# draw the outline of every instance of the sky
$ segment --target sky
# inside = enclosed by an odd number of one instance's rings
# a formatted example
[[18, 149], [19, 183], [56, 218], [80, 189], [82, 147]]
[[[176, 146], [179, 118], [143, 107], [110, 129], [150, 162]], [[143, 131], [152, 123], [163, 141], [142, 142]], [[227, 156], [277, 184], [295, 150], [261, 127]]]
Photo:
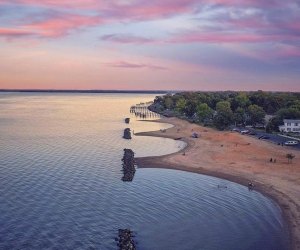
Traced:
[[126, 90], [131, 89], [146, 90], [249, 90], [300, 91], [300, 0], [140, 0], [0, 0], [0, 89], [111, 89]]

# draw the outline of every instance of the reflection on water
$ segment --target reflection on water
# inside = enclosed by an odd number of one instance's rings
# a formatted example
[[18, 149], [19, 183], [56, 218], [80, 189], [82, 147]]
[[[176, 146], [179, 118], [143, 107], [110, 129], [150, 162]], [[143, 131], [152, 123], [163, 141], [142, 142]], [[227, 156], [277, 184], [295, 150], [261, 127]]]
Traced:
[[[232, 250], [239, 249], [286, 249], [287, 237], [279, 208], [271, 201], [255, 191], [249, 192], [247, 188], [221, 179], [177, 171], [157, 169], [137, 169], [133, 182], [121, 182], [123, 148], [131, 148], [139, 156], [168, 154], [178, 150], [184, 146], [182, 142], [163, 138], [135, 137], [131, 140], [122, 139], [124, 128], [129, 126], [134, 132], [164, 129], [171, 125], [137, 121], [133, 116], [129, 125], [124, 123], [124, 118], [129, 115], [129, 109], [132, 104], [153, 100], [154, 96], [148, 95], [113, 94], [0, 94], [0, 249], [117, 249], [115, 239], [118, 228], [130, 228], [135, 234], [139, 249], [183, 250], [216, 249]], [[218, 188], [218, 185], [227, 187], [226, 189]]]

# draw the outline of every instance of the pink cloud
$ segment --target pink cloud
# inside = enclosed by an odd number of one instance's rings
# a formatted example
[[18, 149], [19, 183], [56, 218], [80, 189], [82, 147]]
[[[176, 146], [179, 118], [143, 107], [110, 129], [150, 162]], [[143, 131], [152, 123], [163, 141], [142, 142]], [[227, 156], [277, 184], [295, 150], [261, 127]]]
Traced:
[[196, 32], [192, 31], [176, 35], [172, 38], [167, 41], [173, 43], [257, 43], [272, 42], [295, 41], [299, 41], [299, 37], [291, 34], [282, 35], [280, 34], [261, 34], [253, 32], [245, 33], [223, 32]]
[[265, 1], [261, 0], [208, 0], [204, 1], [207, 3], [216, 4], [227, 6], [233, 6], [250, 7], [248, 6], [255, 7], [272, 7], [282, 5], [284, 5], [283, 1], [279, 0], [269, 0]]
[[43, 20], [39, 21], [34, 21], [26, 20], [30, 23], [22, 25], [17, 28], [6, 28], [0, 27], [0, 36], [7, 38], [17, 38], [26, 36], [47, 37], [55, 38], [67, 35], [72, 31], [78, 29], [98, 25], [103, 23], [102, 19], [98, 17], [92, 16], [88, 16], [68, 14], [60, 15], [56, 15], [48, 17]]
[[272, 58], [299, 58], [300, 56], [300, 47], [298, 47], [290, 45], [281, 44], [274, 47], [268, 54], [269, 57]]
[[108, 19], [126, 20], [130, 19], [135, 20], [148, 20], [154, 18], [163, 17], [176, 14], [183, 13], [188, 11], [192, 11], [195, 4], [200, 2], [196, 0], [166, 0], [162, 1], [158, 0], [148, 1], [149, 0], [132, 1], [112, 0], [108, 1], [88, 0], [42, 0], [44, 1], [36, 0], [0, 0], [0, 4], [16, 4], [34, 6], [39, 6], [53, 8], [67, 8], [71, 10], [74, 9], [89, 9], [97, 12]]
[[41, 21], [30, 24], [24, 26], [26, 29], [35, 31], [39, 36], [44, 37], [58, 37], [66, 35], [71, 31], [77, 29], [85, 27], [94, 26], [102, 23], [104, 21], [98, 17], [78, 15], [70, 15], [72, 14], [67, 15], [61, 15], [57, 16]]
[[120, 18], [136, 20], [146, 20], [160, 18], [180, 14], [186, 13], [193, 12], [195, 5], [200, 2], [196, 0], [163, 0], [165, 1], [158, 0], [154, 0], [150, 1], [146, 0], [140, 0], [142, 1], [137, 1], [133, 4], [125, 5], [121, 6], [115, 2], [112, 6], [114, 10], [119, 10], [115, 12], [114, 11], [115, 17]]
[[167, 70], [167, 68], [165, 67], [160, 66], [151, 64], [134, 63], [122, 61], [117, 61], [119, 62], [108, 63], [104, 64], [110, 67], [123, 68], [140, 69], [144, 69], [161, 70]]
[[[105, 23], [124, 21], [149, 20], [163, 18], [175, 15], [186, 14], [193, 14], [199, 7], [204, 6], [219, 5], [232, 8], [245, 6], [247, 7], [252, 6], [256, 7], [277, 6], [280, 4], [287, 4], [287, 2], [276, 0], [265, 1], [257, 0], [166, 0], [163, 1], [159, 0], [139, 0], [135, 1], [115, 0], [106, 1], [90, 0], [24, 0], [0, 0], [0, 4], [15, 4], [35, 6], [40, 6], [52, 8], [65, 8], [69, 11], [81, 9], [85, 10], [89, 9], [96, 13], [97, 16], [90, 16], [75, 14], [67, 14], [51, 17], [41, 21], [37, 21], [14, 28], [26, 29], [33, 33], [37, 33], [44, 37], [57, 37], [69, 34], [70, 31]], [[224, 34], [220, 35], [216, 34], [195, 35], [191, 34], [184, 37], [175, 38], [170, 41], [175, 42], [211, 42], [233, 42], [237, 41], [246, 42], [258, 42], [273, 38], [277, 35], [263, 35], [262, 33], [267, 33], [271, 30], [277, 32], [276, 27], [271, 23], [265, 20], [265, 16], [262, 13], [260, 16], [242, 17], [235, 19], [220, 20], [217, 16], [212, 22], [212, 28], [221, 27], [228, 31], [244, 28], [251, 29], [250, 34]], [[134, 43], [138, 44], [155, 42], [152, 39], [127, 35], [114, 34], [102, 36], [103, 40], [122, 43]], [[288, 24], [289, 28], [300, 31], [296, 19], [293, 23]], [[279, 21], [278, 26], [284, 28], [284, 21]], [[266, 10], [261, 9], [263, 13]], [[263, 28], [268, 30], [266, 32]]]
[[[82, 28], [86, 28], [106, 22], [108, 23], [120, 21], [149, 20], [182, 13], [192, 9], [192, 5], [196, 3], [196, 0], [166, 0], [162, 2], [157, 0], [151, 1], [142, 0], [140, 1], [129, 2], [117, 0], [108, 1], [88, 0], [72, 0], [47, 0], [43, 1], [37, 0], [15, 0], [11, 1], [5, 0], [0, 0], [0, 4], [19, 4], [22, 6], [39, 6], [59, 9], [60, 14], [48, 16], [47, 11], [41, 14], [42, 20], [34, 20], [35, 17], [24, 18], [18, 21], [14, 20], [14, 24], [18, 23], [21, 21], [26, 23], [24, 24], [15, 26], [14, 29], [26, 29], [31, 34], [37, 34], [41, 37], [58, 37], [68, 35], [70, 31]], [[151, 39], [125, 36], [121, 37], [115, 37], [110, 39], [125, 43], [135, 42], [133, 43], [145, 43]], [[70, 14], [70, 11], [91, 9], [97, 16], [90, 16], [79, 14]], [[68, 14], [62, 14], [64, 10], [68, 10]]]
[[99, 7], [104, 5], [103, 1], [91, 0], [41, 0], [43, 1], [37, 0], [0, 0], [0, 4], [17, 4], [24, 5], [37, 6], [52, 7], [73, 8], [80, 8], [84, 9], [89, 8], [93, 8], [97, 6]]
[[152, 43], [156, 41], [153, 39], [148, 38], [139, 36], [136, 36], [128, 34], [107, 34], [109, 35], [104, 35], [100, 37], [101, 40], [106, 41], [118, 43], [122, 43], [127, 44], [129, 43], [140, 44]]
[[21, 29], [11, 28], [1, 28], [0, 26], [0, 37], [12, 38], [17, 37], [22, 37], [31, 35], [35, 34], [31, 31]]

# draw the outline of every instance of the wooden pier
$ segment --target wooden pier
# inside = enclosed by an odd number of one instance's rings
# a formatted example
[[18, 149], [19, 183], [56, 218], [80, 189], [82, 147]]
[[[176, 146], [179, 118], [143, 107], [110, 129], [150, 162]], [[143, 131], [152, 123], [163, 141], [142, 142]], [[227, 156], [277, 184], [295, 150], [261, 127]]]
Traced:
[[150, 111], [149, 108], [150, 105], [154, 103], [152, 102], [148, 102], [146, 103], [142, 103], [134, 105], [130, 107], [130, 113], [134, 115], [138, 119], [157, 119], [161, 118], [161, 115], [157, 113]]

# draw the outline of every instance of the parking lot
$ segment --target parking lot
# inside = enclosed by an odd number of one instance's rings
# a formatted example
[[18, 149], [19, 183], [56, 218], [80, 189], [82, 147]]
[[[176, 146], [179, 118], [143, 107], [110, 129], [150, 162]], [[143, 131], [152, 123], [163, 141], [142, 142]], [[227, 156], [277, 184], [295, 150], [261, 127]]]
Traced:
[[[260, 138], [258, 137], [265, 136], [269, 138], [267, 139], [261, 139], [263, 140], [271, 142], [275, 144], [279, 144], [278, 146], [282, 147], [282, 143], [283, 144], [287, 141], [291, 141], [295, 139], [293, 139], [287, 138], [280, 135], [267, 133], [260, 130], [251, 129], [247, 128], [233, 128], [239, 131], [236, 132], [239, 132], [243, 130], [248, 130], [255, 133], [255, 135], [245, 134], [243, 135], [248, 136], [254, 137], [258, 139]], [[288, 146], [284, 145], [283, 147], [293, 148], [296, 149], [300, 150], [300, 142], [298, 145], [290, 146]]]

